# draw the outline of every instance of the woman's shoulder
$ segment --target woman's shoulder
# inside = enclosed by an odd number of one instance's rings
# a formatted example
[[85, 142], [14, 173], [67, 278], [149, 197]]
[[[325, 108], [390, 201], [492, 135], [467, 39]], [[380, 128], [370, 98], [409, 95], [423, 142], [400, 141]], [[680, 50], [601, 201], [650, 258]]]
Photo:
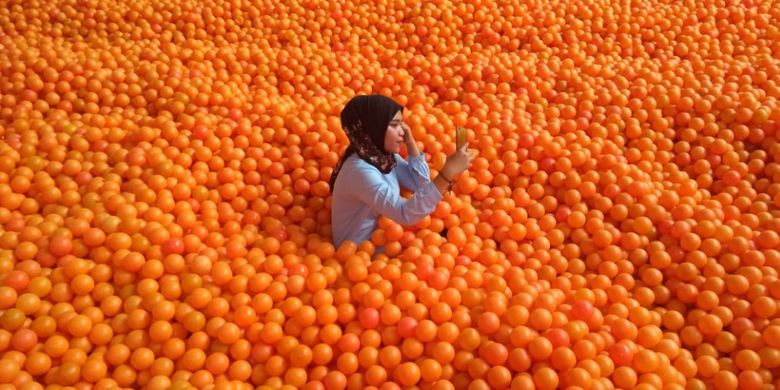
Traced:
[[[370, 173], [382, 174], [380, 170], [376, 167], [361, 158], [357, 155], [353, 154], [346, 159], [342, 167], [342, 171], [346, 168], [354, 171]], [[405, 161], [399, 154], [394, 154], [396, 161]]]
[[338, 179], [339, 181], [352, 182], [361, 178], [369, 178], [377, 174], [382, 174], [378, 169], [362, 159], [358, 155], [353, 154], [346, 159], [342, 165]]
[[[382, 173], [378, 168], [356, 155], [351, 155], [344, 161], [339, 174], [338, 181], [342, 181], [354, 185], [360, 183], [374, 183], [387, 180], [386, 177], [388, 175]], [[395, 175], [394, 170], [388, 174], [391, 175]]]

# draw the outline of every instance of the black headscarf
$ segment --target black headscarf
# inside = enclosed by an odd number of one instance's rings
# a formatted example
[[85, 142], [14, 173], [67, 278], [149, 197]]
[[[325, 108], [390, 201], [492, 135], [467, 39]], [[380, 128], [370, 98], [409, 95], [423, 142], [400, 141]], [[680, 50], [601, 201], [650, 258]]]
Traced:
[[396, 164], [394, 155], [385, 151], [384, 144], [385, 133], [390, 122], [399, 111], [403, 112], [403, 106], [388, 97], [381, 95], [361, 95], [353, 98], [347, 103], [341, 113], [342, 127], [350, 140], [350, 144], [335, 167], [330, 179], [331, 193], [335, 186], [336, 178], [343, 164], [349, 156], [355, 153], [362, 159], [386, 174], [393, 170]]

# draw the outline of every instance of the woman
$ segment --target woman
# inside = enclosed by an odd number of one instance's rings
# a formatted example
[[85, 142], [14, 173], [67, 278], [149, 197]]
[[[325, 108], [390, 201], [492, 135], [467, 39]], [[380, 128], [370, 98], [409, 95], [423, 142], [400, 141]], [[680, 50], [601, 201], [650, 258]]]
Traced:
[[[332, 223], [334, 244], [338, 246], [347, 240], [359, 243], [370, 238], [377, 225], [379, 216], [385, 216], [402, 225], [413, 225], [431, 213], [458, 175], [469, 167], [474, 157], [468, 150], [466, 145], [449, 156], [439, 174], [432, 181], [424, 155], [420, 152], [409, 128], [402, 120], [403, 107], [388, 97], [379, 94], [353, 97], [346, 105], [341, 114], [342, 126], [351, 142], [335, 168], [330, 180], [332, 195]], [[400, 185], [415, 192], [409, 200], [403, 199], [400, 194]], [[404, 160], [399, 154], [402, 144], [406, 144], [409, 161]]]

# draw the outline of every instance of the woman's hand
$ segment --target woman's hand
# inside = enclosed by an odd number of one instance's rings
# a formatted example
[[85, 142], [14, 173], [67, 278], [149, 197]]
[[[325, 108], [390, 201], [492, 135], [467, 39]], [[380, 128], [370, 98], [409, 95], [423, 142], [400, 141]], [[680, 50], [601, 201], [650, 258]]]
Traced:
[[412, 131], [408, 125], [404, 122], [402, 122], [401, 125], [404, 132], [403, 139], [406, 146], [408, 154], [412, 157], [417, 157], [420, 153], [419, 149], [415, 140], [412, 134]]
[[466, 143], [452, 155], [448, 156], [443, 168], [442, 167], [441, 173], [446, 177], [444, 179], [453, 180], [464, 171], [468, 169], [476, 155], [474, 152], [468, 150], [468, 143]]
[[415, 143], [415, 141], [413, 137], [412, 132], [409, 126], [404, 122], [402, 122], [401, 125], [404, 132], [403, 139], [406, 145], [408, 146], [411, 144]]

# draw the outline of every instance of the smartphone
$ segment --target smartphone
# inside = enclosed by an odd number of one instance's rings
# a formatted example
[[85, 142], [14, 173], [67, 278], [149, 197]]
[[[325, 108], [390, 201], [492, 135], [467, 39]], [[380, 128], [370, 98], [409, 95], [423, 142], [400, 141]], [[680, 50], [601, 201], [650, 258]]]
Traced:
[[467, 134], [466, 129], [462, 127], [457, 127], [456, 130], [456, 147], [458, 150], [462, 148], [463, 144], [464, 146], [466, 142]]

